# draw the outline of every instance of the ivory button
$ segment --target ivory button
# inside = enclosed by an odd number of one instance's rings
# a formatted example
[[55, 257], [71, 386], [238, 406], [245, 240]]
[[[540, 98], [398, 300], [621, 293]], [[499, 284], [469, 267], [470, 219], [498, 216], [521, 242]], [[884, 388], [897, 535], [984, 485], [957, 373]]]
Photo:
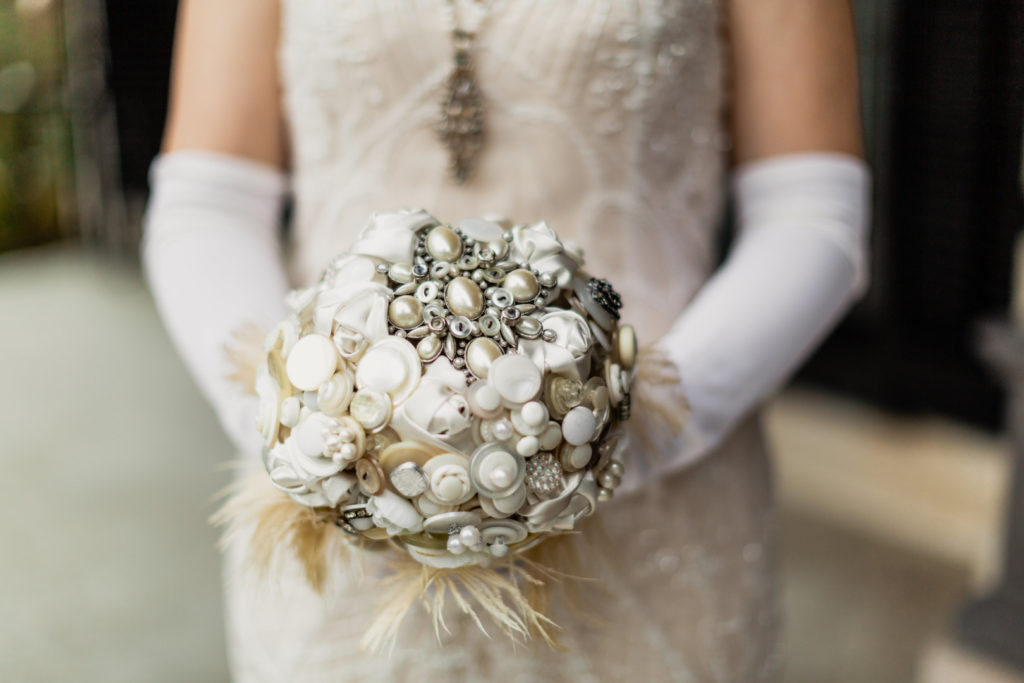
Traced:
[[436, 514], [428, 517], [424, 522], [424, 530], [433, 534], [442, 534], [446, 535], [453, 529], [458, 530], [465, 527], [480, 525], [482, 520], [479, 514], [475, 512], [465, 511], [455, 511]]
[[315, 334], [310, 334], [299, 339], [291, 350], [286, 363], [286, 373], [291, 384], [303, 391], [316, 391], [321, 384], [332, 376], [337, 368], [338, 354], [331, 340], [323, 335]]
[[542, 379], [540, 371], [528, 357], [517, 354], [505, 354], [494, 361], [489, 370], [488, 381], [497, 391], [501, 396], [503, 400], [511, 404], [522, 404], [533, 399], [538, 393], [541, 387]]
[[566, 414], [562, 422], [562, 431], [565, 441], [573, 445], [581, 445], [590, 441], [596, 428], [596, 419], [592, 411], [583, 406], [577, 406]]
[[526, 470], [525, 459], [501, 443], [491, 442], [479, 447], [471, 457], [470, 472], [473, 484], [482, 496], [495, 497], [505, 496], [522, 483]]
[[389, 474], [404, 463], [412, 463], [421, 467], [437, 454], [437, 451], [420, 442], [412, 441], [399, 441], [384, 448], [380, 453], [379, 461], [384, 471]]
[[515, 520], [509, 519], [503, 519], [501, 520], [489, 520], [480, 524], [479, 527], [484, 542], [491, 544], [502, 542], [506, 545], [510, 545], [525, 540], [528, 534], [528, 530], [524, 524]]
[[419, 354], [409, 341], [395, 337], [386, 337], [376, 342], [366, 351], [356, 367], [356, 385], [362, 390], [372, 390], [389, 394], [397, 403], [407, 397], [418, 385], [421, 372], [421, 363]]
[[332, 419], [318, 412], [312, 414], [296, 426], [292, 432], [292, 440], [300, 452], [307, 457], [313, 458], [322, 455], [326, 446], [325, 433]]
[[471, 409], [476, 416], [484, 418], [490, 418], [495, 416], [500, 412], [501, 406], [501, 400], [499, 395], [495, 389], [485, 382], [474, 382], [467, 391], [467, 401]]
[[539, 445], [541, 450], [548, 451], [552, 451], [559, 446], [562, 441], [562, 434], [560, 425], [554, 421], [549, 421], [545, 429], [539, 437]]
[[468, 470], [470, 461], [465, 455], [458, 453], [443, 453], [430, 459], [423, 467], [424, 471], [430, 478], [430, 488], [424, 495], [428, 498], [442, 505], [458, 505], [467, 501], [475, 495]]
[[481, 509], [490, 517], [497, 519], [507, 518], [518, 511], [526, 501], [527, 495], [527, 488], [521, 485], [510, 494], [506, 496], [494, 498], [480, 497]]
[[588, 443], [576, 446], [567, 443], [561, 448], [560, 461], [565, 471], [576, 471], [584, 468], [590, 462], [592, 455], [592, 446]]
[[539, 442], [537, 437], [529, 435], [521, 438], [516, 445], [516, 449], [519, 454], [525, 457], [529, 457], [535, 455], [539, 449]]

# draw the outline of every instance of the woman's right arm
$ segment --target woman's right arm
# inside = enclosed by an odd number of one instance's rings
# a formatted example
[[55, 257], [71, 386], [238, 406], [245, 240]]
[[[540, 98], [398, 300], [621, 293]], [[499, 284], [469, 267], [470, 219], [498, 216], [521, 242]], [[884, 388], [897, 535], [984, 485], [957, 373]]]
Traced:
[[288, 184], [283, 170], [287, 159], [276, 58], [278, 35], [278, 0], [182, 0], [175, 41], [169, 112], [162, 149], [150, 167], [151, 194], [144, 218], [141, 251], [143, 269], [159, 313], [179, 355], [238, 450], [257, 458], [261, 444], [255, 425], [256, 401], [250, 390], [228, 377], [234, 368], [224, 348], [232, 344], [234, 334], [248, 324], [265, 332], [286, 315], [283, 299], [288, 290], [279, 243], [280, 212]]

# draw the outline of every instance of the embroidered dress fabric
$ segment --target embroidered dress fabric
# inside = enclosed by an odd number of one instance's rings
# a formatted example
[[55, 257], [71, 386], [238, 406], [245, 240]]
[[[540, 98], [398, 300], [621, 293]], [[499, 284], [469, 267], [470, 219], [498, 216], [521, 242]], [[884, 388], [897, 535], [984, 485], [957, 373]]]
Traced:
[[[420, 207], [445, 220], [495, 213], [522, 223], [544, 219], [561, 235], [583, 247], [589, 268], [614, 284], [643, 345], [663, 336], [709, 275], [714, 261], [728, 139], [722, 124], [726, 59], [721, 35], [723, 8], [712, 0], [661, 0], [652, 2], [496, 0], [473, 46], [475, 69], [487, 105], [487, 137], [469, 180], [458, 186], [447, 171], [448, 151], [433, 132], [444, 82], [451, 69], [451, 47], [442, 0], [282, 0], [279, 62], [293, 154], [294, 220], [287, 263], [293, 284], [312, 285], [331, 256], [348, 248], [372, 211]], [[456, 680], [701, 681], [771, 680], [776, 674], [777, 600], [773, 590], [774, 537], [770, 471], [755, 411], [696, 466], [646, 483], [642, 493], [618, 497], [599, 510], [601, 533], [591, 533], [602, 561], [585, 569], [606, 587], [586, 600], [586, 615], [559, 607], [551, 614], [569, 651], [553, 651], [541, 642], [516, 647], [502, 638], [489, 639], [453, 605], [439, 646], [429, 617], [417, 608], [405, 622], [391, 657], [360, 654], [357, 643], [376, 608], [375, 578], [386, 573], [384, 557], [367, 553], [359, 567], [340, 571], [326, 598], [308, 589], [298, 565], [286, 561], [269, 582], [241, 570], [244, 546], [229, 547], [224, 568], [231, 666], [238, 681]], [[455, 0], [463, 17], [475, 10], [470, 0]]]

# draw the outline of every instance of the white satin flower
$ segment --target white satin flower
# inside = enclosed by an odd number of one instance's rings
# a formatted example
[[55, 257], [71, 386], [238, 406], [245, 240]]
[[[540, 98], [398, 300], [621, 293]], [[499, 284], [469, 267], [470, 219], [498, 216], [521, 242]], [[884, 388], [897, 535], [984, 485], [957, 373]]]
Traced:
[[351, 250], [352, 253], [370, 255], [392, 262], [409, 262], [413, 260], [416, 239], [415, 233], [419, 228], [440, 223], [437, 219], [422, 209], [402, 209], [397, 211], [385, 212], [373, 211], [368, 223], [360, 232]]
[[513, 239], [511, 243], [512, 258], [518, 261], [528, 261], [531, 267], [542, 273], [552, 273], [555, 277], [559, 287], [566, 287], [579, 266], [576, 258], [565, 251], [554, 230], [543, 220], [530, 225], [517, 226], [512, 229]]

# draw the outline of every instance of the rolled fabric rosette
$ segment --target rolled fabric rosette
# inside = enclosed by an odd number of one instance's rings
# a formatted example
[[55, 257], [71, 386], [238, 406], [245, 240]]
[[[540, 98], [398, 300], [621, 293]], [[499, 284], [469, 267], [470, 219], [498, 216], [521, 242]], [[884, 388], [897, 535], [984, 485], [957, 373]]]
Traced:
[[580, 248], [561, 242], [545, 221], [527, 224], [473, 217], [450, 226], [420, 209], [373, 214], [350, 251], [332, 259], [316, 285], [289, 293], [290, 315], [265, 338], [266, 359], [255, 374], [265, 464], [271, 484], [297, 504], [316, 511], [317, 519], [330, 521], [352, 540], [399, 547], [418, 562], [437, 570], [492, 566], [496, 559], [510, 558], [552, 536], [568, 532], [612, 495], [623, 475], [626, 440], [622, 423], [628, 416], [638, 348], [633, 326], [620, 323], [621, 299], [609, 283], [586, 273]]

